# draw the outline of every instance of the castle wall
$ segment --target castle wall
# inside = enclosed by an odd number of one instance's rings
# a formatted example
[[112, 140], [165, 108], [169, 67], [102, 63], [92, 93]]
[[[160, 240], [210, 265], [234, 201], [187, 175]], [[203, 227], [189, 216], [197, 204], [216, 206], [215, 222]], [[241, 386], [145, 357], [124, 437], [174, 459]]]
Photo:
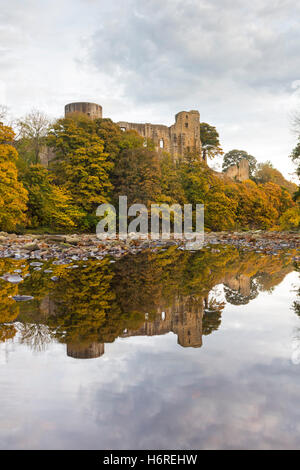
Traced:
[[45, 167], [47, 167], [50, 161], [52, 161], [55, 157], [56, 156], [54, 151], [49, 147], [45, 145], [41, 148], [41, 150], [39, 155], [40, 163]]
[[200, 115], [198, 111], [193, 110], [188, 112], [182, 111], [175, 116], [175, 123], [169, 127], [162, 125], [147, 123], [143, 124], [124, 122], [118, 122], [118, 124], [122, 130], [135, 130], [146, 139], [152, 139], [156, 149], [159, 153], [163, 151], [169, 153], [176, 159], [180, 156], [189, 153], [194, 153], [201, 154], [200, 125]]
[[171, 143], [170, 136], [170, 128], [164, 125], [160, 125], [148, 123], [142, 124], [136, 123], [122, 122], [118, 122], [118, 124], [122, 130], [126, 131], [130, 130], [134, 130], [138, 132], [142, 136], [146, 139], [151, 139], [154, 143], [156, 151], [163, 151], [167, 152], [172, 153]]
[[237, 181], [242, 182], [248, 179], [249, 179], [249, 164], [247, 159], [243, 159], [238, 163], [240, 164], [230, 166], [224, 173], [227, 176], [232, 179]]
[[[199, 299], [195, 300], [188, 297], [178, 297], [174, 302], [172, 306], [167, 308], [161, 307], [154, 321], [147, 321], [137, 330], [130, 330], [122, 334], [121, 337], [140, 336], [147, 336], [162, 335], [171, 332], [177, 335], [179, 345], [183, 347], [202, 347], [202, 323], [204, 307], [204, 299]], [[162, 315], [162, 311], [164, 312], [164, 316]]]

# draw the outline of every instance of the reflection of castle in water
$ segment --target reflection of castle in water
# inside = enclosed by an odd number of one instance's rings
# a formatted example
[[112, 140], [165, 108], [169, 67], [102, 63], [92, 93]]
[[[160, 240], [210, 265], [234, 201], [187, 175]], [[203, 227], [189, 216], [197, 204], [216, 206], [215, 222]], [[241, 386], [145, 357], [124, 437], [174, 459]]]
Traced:
[[[50, 285], [42, 271], [34, 272], [34, 276], [25, 279], [21, 294], [33, 294], [38, 301], [33, 304], [20, 304], [18, 318], [13, 310], [12, 316], [5, 315], [6, 323], [10, 323], [12, 318], [16, 318], [20, 325], [24, 325], [23, 329], [18, 328], [21, 340], [35, 349], [42, 344], [56, 340], [67, 345], [67, 356], [77, 359], [100, 358], [105, 352], [105, 343], [112, 343], [117, 337], [124, 338], [139, 336], [156, 336], [171, 333], [177, 335], [177, 343], [183, 348], [201, 348], [203, 335], [209, 335], [220, 328], [224, 304], [244, 305], [256, 298], [260, 291], [269, 290], [282, 281], [287, 273], [294, 269], [288, 258], [271, 258], [259, 256], [253, 253], [240, 255], [237, 251], [223, 252], [200, 252], [195, 254], [181, 253], [170, 248], [168, 252], [164, 251], [157, 254], [146, 252], [136, 257], [124, 257], [119, 262], [112, 265], [105, 259], [99, 263], [86, 262], [82, 269], [57, 269], [60, 281]], [[8, 340], [16, 334], [15, 328], [11, 332], [4, 324], [0, 332], [0, 342]], [[218, 286], [223, 285], [224, 296], [220, 299]], [[5, 309], [10, 312], [9, 306]]]
[[104, 344], [102, 343], [98, 343], [94, 342], [90, 344], [80, 343], [68, 343], [67, 346], [67, 355], [76, 359], [84, 359], [95, 358], [99, 357], [104, 354]]
[[[119, 337], [126, 338], [134, 336], [153, 336], [164, 335], [171, 332], [177, 335], [179, 345], [183, 347], [189, 347], [198, 348], [202, 346], [202, 325], [204, 309], [204, 298], [196, 299], [190, 298], [178, 297], [174, 302], [172, 306], [164, 310], [160, 309], [153, 321], [145, 320], [141, 327], [136, 330], [126, 330]], [[104, 354], [104, 343], [93, 343], [89, 344], [71, 343], [67, 344], [67, 355], [74, 358], [79, 359], [97, 358]]]
[[160, 311], [153, 322], [145, 321], [141, 328], [135, 331], [129, 331], [120, 336], [122, 337], [137, 336], [149, 336], [162, 335], [171, 332], [177, 335], [179, 344], [183, 347], [192, 347], [196, 348], [202, 346], [202, 324], [204, 305], [203, 298], [195, 300], [191, 298], [177, 298], [174, 302], [173, 306]]
[[[203, 343], [202, 338], [203, 334], [210, 334], [213, 330], [217, 330], [221, 322], [221, 309], [210, 309], [208, 303], [208, 297], [177, 296], [173, 302], [172, 307], [160, 307], [153, 321], [149, 321], [146, 314], [144, 323], [137, 330], [126, 330], [118, 337], [125, 338], [136, 336], [153, 336], [164, 335], [171, 332], [177, 335], [177, 341], [180, 346], [185, 347], [200, 348]], [[235, 304], [244, 304], [248, 302], [257, 295], [257, 291], [253, 287], [250, 276], [241, 274], [235, 276], [229, 275], [225, 276], [224, 281], [224, 290], [229, 302]], [[89, 344], [71, 343], [67, 344], [67, 355], [77, 359], [86, 359], [97, 358], [103, 355], [105, 351], [105, 343], [100, 343], [94, 342]], [[203, 321], [206, 326], [203, 329]]]

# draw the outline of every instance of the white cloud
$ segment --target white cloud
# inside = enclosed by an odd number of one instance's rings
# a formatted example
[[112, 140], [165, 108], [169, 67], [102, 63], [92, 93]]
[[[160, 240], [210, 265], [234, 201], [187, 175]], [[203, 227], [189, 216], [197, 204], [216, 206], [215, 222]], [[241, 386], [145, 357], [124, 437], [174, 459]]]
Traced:
[[110, 3], [103, 0], [45, 0], [41, 9], [39, 0], [5, 2], [1, 0], [0, 35], [1, 51], [0, 60], [2, 87], [0, 91], [1, 101], [6, 101], [14, 115], [23, 114], [34, 106], [40, 108], [54, 116], [62, 115], [65, 102], [80, 100], [90, 100], [102, 104], [105, 115], [117, 120], [132, 120], [172, 124], [175, 113], [182, 109], [199, 109], [203, 120], [212, 123], [219, 129], [224, 149], [241, 148], [256, 156], [260, 161], [271, 160], [286, 176], [293, 168], [288, 156], [295, 144], [295, 137], [290, 131], [290, 114], [299, 104], [300, 57], [298, 51], [300, 39], [300, 4], [295, 0], [275, 1], [255, 0], [248, 4], [241, 0], [185, 0], [167, 0], [163, 2], [156, 0], [116, 0]]

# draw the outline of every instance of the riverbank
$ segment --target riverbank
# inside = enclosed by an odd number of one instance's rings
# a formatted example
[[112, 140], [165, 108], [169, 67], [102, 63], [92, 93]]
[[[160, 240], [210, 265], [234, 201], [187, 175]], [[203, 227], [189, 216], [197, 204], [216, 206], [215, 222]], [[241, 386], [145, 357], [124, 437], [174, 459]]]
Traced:
[[[36, 235], [32, 234], [22, 235], [8, 234], [0, 231], [0, 258], [31, 259], [40, 259], [45, 260], [58, 259], [64, 262], [70, 262], [92, 258], [101, 259], [107, 255], [118, 258], [127, 254], [135, 254], [147, 249], [155, 251], [174, 244], [180, 249], [194, 249], [190, 242], [185, 242], [178, 240], [136, 240], [132, 239], [122, 240], [109, 240], [103, 241], [98, 239], [95, 234], [51, 235]], [[275, 255], [284, 250], [292, 250], [296, 260], [300, 260], [300, 234], [293, 232], [272, 232], [255, 231], [251, 232], [214, 232], [205, 234], [204, 246], [221, 244], [226, 245], [233, 245], [247, 251], [252, 250], [263, 253]]]

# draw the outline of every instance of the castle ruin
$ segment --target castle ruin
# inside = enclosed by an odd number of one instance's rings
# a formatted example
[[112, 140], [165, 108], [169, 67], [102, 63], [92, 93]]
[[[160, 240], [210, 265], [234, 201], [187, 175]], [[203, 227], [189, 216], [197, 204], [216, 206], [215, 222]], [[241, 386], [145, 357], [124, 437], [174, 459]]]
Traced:
[[135, 130], [146, 139], [150, 139], [154, 142], [155, 148], [158, 152], [164, 151], [170, 153], [175, 160], [180, 156], [189, 153], [201, 155], [200, 124], [200, 116], [199, 112], [195, 110], [190, 111], [182, 111], [176, 114], [175, 119], [175, 123], [169, 127], [164, 125], [147, 123], [143, 124], [124, 122], [119, 122], [117, 123], [123, 131], [130, 130]]
[[[175, 115], [175, 123], [169, 127], [161, 124], [143, 123], [133, 123], [122, 121], [117, 123], [122, 131], [134, 130], [146, 139], [151, 139], [154, 143], [156, 151], [161, 152], [167, 152], [176, 160], [181, 156], [189, 154], [195, 154], [202, 158], [200, 133], [200, 113], [195, 109], [190, 111], [181, 111]], [[65, 117], [73, 113], [83, 113], [87, 115], [92, 119], [102, 118], [102, 107], [96, 103], [80, 102], [76, 102], [65, 105]], [[219, 176], [227, 176], [232, 179], [240, 182], [249, 178], [249, 167], [248, 162], [245, 158], [239, 165], [234, 165], [222, 174], [215, 172]]]

